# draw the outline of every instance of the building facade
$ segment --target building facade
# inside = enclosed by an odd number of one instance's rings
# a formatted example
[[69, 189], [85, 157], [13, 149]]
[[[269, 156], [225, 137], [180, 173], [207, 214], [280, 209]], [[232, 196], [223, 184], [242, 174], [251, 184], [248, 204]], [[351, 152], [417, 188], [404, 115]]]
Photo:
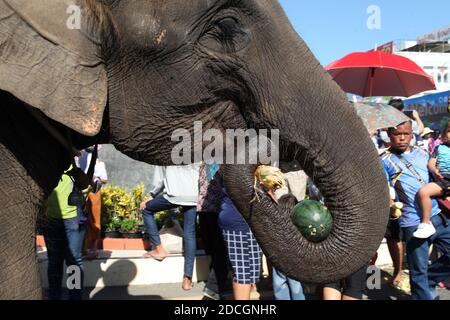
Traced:
[[412, 60], [424, 69], [434, 80], [437, 88], [436, 92], [438, 92], [450, 90], [450, 26], [449, 26], [419, 37], [414, 41], [402, 41], [398, 42], [393, 45], [393, 53], [404, 56]]

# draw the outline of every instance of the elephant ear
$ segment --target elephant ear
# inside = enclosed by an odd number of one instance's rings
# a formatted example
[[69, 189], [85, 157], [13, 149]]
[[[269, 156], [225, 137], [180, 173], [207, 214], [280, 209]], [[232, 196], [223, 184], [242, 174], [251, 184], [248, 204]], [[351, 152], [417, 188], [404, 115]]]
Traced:
[[[99, 132], [107, 99], [107, 79], [105, 67], [100, 57], [100, 44], [87, 32], [89, 15], [83, 8], [78, 15], [76, 11], [82, 8], [80, 0], [54, 0], [50, 1], [34, 0], [0, 0], [0, 89], [11, 93], [24, 102], [39, 109], [47, 116], [84, 135], [92, 136]], [[71, 21], [76, 28], [76, 20], [70, 20], [81, 16], [80, 29], [72, 29]]]

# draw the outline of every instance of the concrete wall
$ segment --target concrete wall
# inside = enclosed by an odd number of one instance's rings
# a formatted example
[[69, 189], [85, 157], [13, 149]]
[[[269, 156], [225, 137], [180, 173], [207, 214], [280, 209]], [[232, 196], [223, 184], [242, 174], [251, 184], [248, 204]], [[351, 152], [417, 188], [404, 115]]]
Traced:
[[145, 187], [145, 193], [148, 193], [152, 188], [153, 184], [152, 184], [154, 172], [154, 166], [142, 162], [136, 161], [117, 151], [113, 145], [104, 144], [99, 151], [99, 159], [105, 162], [108, 176], [109, 184], [123, 186], [128, 189], [132, 189], [136, 185], [143, 181]]

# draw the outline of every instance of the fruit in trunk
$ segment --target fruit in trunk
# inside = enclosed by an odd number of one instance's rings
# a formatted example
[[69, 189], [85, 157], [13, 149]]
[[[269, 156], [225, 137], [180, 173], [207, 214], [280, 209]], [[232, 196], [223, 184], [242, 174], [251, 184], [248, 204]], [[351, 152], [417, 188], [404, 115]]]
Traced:
[[305, 200], [296, 205], [293, 209], [292, 216], [292, 220], [303, 236], [308, 240], [312, 242], [320, 242], [326, 239], [331, 232], [333, 221], [330, 211], [321, 204], [320, 202], [312, 200]]

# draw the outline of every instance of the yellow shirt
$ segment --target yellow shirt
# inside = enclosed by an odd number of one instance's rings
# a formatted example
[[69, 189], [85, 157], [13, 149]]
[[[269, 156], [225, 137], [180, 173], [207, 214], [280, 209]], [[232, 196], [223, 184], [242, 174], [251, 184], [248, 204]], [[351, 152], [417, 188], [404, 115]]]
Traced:
[[47, 214], [50, 218], [59, 219], [66, 219], [73, 218], [77, 216], [77, 207], [75, 206], [68, 205], [68, 199], [69, 195], [72, 191], [73, 185], [72, 181], [68, 175], [63, 174], [61, 179], [56, 187], [50, 196], [48, 203]]

